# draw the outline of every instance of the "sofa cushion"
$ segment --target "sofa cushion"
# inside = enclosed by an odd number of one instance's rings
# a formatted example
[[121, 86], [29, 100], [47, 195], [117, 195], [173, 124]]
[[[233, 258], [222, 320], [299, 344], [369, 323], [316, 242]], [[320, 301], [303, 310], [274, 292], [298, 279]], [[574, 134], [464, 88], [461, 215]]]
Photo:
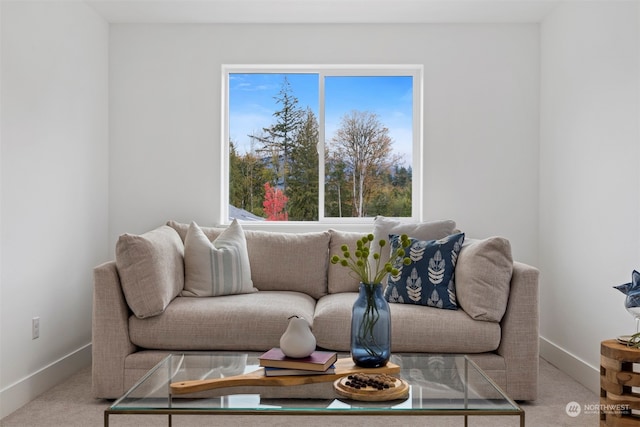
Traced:
[[[411, 260], [411, 264], [405, 265], [401, 262], [393, 264], [400, 272], [396, 275], [390, 275], [384, 295], [386, 300], [392, 303], [414, 304], [454, 310], [458, 308], [456, 297], [455, 277], [455, 270], [457, 259], [465, 237], [464, 233], [459, 233], [437, 240], [420, 240], [409, 237], [410, 246], [405, 249], [405, 256]], [[391, 235], [389, 252], [393, 252], [401, 247], [400, 236]]]
[[[190, 224], [178, 222], [171, 220], [167, 222], [167, 225], [174, 229], [178, 234], [183, 242], [186, 240], [186, 236], [188, 232]], [[225, 229], [225, 227], [200, 227], [203, 232], [209, 239], [211, 241], [215, 240]], [[246, 237], [246, 230], [245, 235]]]
[[314, 299], [304, 293], [264, 291], [253, 293], [204, 298], [177, 297], [161, 315], [147, 319], [139, 319], [133, 316], [129, 320], [130, 339], [133, 343], [142, 348], [185, 351], [192, 350], [245, 350], [264, 351], [279, 345], [279, 340], [289, 324], [288, 318], [294, 315], [301, 317], [312, 323], [315, 303]]
[[[303, 292], [317, 299], [322, 296], [327, 294], [327, 271], [329, 263], [329, 246], [330, 236], [329, 232], [290, 233], [261, 231], [245, 230], [251, 273], [253, 284], [258, 290], [278, 290]], [[216, 239], [225, 228], [201, 227], [205, 235], [211, 240]], [[169, 220], [168, 225], [176, 229], [179, 235], [184, 239], [188, 230], [188, 225]]]
[[190, 225], [185, 239], [184, 252], [185, 278], [185, 285], [181, 295], [201, 297], [248, 293], [257, 291], [253, 286], [245, 236], [241, 226], [235, 219], [230, 226], [226, 229], [212, 242], [208, 238], [194, 221]]
[[[328, 272], [328, 293], [350, 292], [358, 292], [360, 280], [351, 269], [345, 267], [339, 264], [329, 263]], [[354, 247], [357, 240], [362, 238], [367, 233], [341, 231], [330, 229], [329, 259], [334, 255], [342, 256], [341, 246], [345, 244], [350, 247]]]
[[327, 294], [327, 271], [329, 263], [329, 244], [330, 236], [328, 232], [291, 233], [257, 231], [247, 231], [246, 233], [254, 285], [260, 290], [276, 290], [296, 291], [305, 293], [316, 299]]
[[486, 239], [467, 242], [461, 249], [456, 270], [456, 290], [459, 304], [473, 319], [496, 322], [500, 322], [505, 312], [509, 298], [511, 277], [513, 270], [513, 262], [510, 244], [507, 239], [499, 237], [491, 237]]
[[[393, 352], [458, 353], [479, 353], [497, 350], [501, 339], [501, 329], [499, 323], [474, 320], [462, 310], [441, 310], [430, 307], [407, 304], [390, 304], [392, 331], [391, 340]], [[330, 294], [318, 300], [313, 321], [313, 330], [318, 346], [337, 351], [349, 351], [350, 341], [351, 308], [358, 294], [346, 292], [344, 293]]]
[[120, 236], [116, 244], [116, 264], [120, 278], [123, 292], [130, 308], [137, 317], [144, 318], [155, 316], [163, 312], [167, 306], [180, 292], [184, 287], [183, 244], [175, 230], [167, 226], [162, 226], [141, 235], [124, 234]]
[[[405, 234], [413, 238], [421, 240], [434, 240], [443, 238], [454, 233], [456, 225], [455, 221], [449, 220], [442, 220], [426, 222], [405, 222], [381, 216], [377, 216], [374, 220], [374, 230], [373, 228], [374, 239], [371, 245], [371, 253], [380, 252], [380, 262], [383, 264], [389, 260], [390, 254], [389, 250], [381, 250], [379, 242], [382, 239], [389, 241], [389, 236], [394, 234], [399, 235]], [[383, 284], [388, 283], [385, 277]]]

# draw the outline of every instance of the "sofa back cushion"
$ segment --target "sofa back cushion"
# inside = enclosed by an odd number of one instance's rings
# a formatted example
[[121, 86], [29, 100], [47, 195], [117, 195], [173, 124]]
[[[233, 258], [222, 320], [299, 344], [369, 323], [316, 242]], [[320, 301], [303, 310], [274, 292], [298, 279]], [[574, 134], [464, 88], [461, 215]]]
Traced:
[[[338, 264], [334, 264], [330, 263], [328, 269], [328, 292], [331, 294], [345, 292], [358, 292], [360, 280], [351, 269]], [[354, 248], [357, 241], [367, 234], [362, 232], [349, 232], [330, 229], [329, 259], [334, 255], [342, 256], [341, 246], [346, 245], [350, 248]]]
[[[327, 294], [327, 271], [329, 263], [329, 246], [330, 236], [329, 232], [291, 233], [245, 230], [251, 273], [253, 284], [260, 291], [295, 291], [305, 293], [317, 299]], [[184, 241], [189, 225], [169, 220], [168, 225], [175, 229]], [[210, 227], [200, 227], [210, 240], [217, 238], [226, 228]]]
[[328, 251], [330, 237], [328, 232], [290, 233], [258, 231], [248, 230], [246, 234], [253, 281], [255, 286], [260, 290], [285, 290], [303, 292], [317, 299], [327, 294], [327, 270], [329, 262]]
[[151, 317], [162, 313], [170, 302], [180, 293], [184, 286], [183, 243], [174, 229], [167, 226], [162, 226], [156, 229], [140, 235], [124, 234], [120, 236], [116, 244], [116, 264], [127, 303], [137, 318]]
[[456, 292], [459, 305], [472, 319], [495, 322], [500, 322], [505, 312], [509, 297], [511, 280], [513, 269], [513, 261], [510, 243], [507, 239], [500, 237], [491, 237], [483, 240], [474, 240], [465, 242], [460, 252], [455, 272], [456, 282]]
[[[185, 242], [186, 238], [190, 225], [191, 224], [182, 223], [171, 220], [167, 222], [167, 226], [173, 228], [177, 233], [182, 241]], [[221, 227], [200, 227], [200, 228], [210, 241], [213, 241], [226, 229]]]

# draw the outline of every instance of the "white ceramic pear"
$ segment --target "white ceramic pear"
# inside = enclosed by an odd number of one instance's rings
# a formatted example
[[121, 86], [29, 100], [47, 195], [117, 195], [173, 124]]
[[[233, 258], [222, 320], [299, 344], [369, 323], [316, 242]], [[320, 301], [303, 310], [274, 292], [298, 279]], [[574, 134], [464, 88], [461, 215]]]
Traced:
[[280, 339], [280, 348], [286, 356], [293, 358], [303, 358], [309, 356], [316, 349], [316, 341], [315, 337], [312, 333], [309, 323], [304, 319], [297, 316], [293, 316], [289, 318], [288, 327]]

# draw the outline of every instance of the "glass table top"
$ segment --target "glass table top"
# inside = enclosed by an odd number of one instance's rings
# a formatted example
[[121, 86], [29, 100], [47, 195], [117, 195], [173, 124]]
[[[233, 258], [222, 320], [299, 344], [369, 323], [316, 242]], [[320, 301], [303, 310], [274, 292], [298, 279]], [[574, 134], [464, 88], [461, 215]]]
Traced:
[[[471, 415], [520, 415], [523, 421], [524, 414], [521, 408], [513, 401], [471, 360], [465, 356], [420, 354], [394, 354], [390, 361], [400, 366], [400, 372], [393, 375], [406, 381], [409, 386], [409, 394], [407, 398], [390, 401], [374, 402], [355, 401], [339, 396], [333, 388], [333, 382], [292, 386], [253, 386], [233, 387], [189, 394], [172, 394], [170, 385], [176, 382], [230, 377], [259, 370], [258, 353], [215, 352], [204, 353], [171, 354], [153, 368], [121, 398], [117, 400], [107, 409], [106, 413], [162, 413], [169, 414], [215, 412], [227, 414], [267, 413], [275, 411], [284, 413], [323, 414], [329, 412], [369, 414], [414, 414], [418, 411], [427, 413]], [[339, 354], [340, 359], [349, 355]]]

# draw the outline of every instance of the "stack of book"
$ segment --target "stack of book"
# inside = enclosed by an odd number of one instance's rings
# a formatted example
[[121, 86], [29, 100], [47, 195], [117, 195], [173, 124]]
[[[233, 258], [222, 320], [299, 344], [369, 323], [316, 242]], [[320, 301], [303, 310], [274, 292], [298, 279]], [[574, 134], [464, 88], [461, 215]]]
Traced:
[[326, 351], [314, 351], [310, 356], [303, 358], [291, 358], [286, 356], [281, 349], [276, 347], [266, 352], [259, 357], [259, 362], [260, 366], [264, 367], [265, 376], [313, 375], [335, 374], [335, 366], [334, 364], [337, 360], [337, 353]]

